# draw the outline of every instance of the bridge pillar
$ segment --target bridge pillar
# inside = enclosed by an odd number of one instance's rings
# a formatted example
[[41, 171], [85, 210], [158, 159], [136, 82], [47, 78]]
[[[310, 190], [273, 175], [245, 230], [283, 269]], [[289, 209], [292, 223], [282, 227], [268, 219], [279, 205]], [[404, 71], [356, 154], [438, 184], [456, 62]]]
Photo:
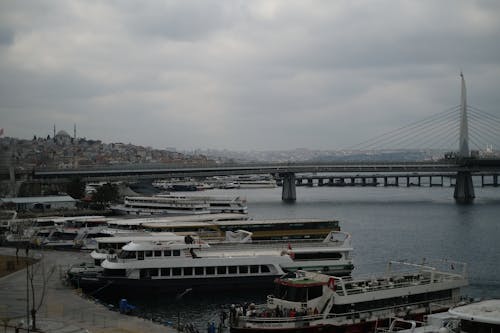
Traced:
[[318, 186], [323, 186], [324, 185], [323, 181], [325, 181], [321, 178], [319, 178], [318, 181]]
[[[286, 174], [282, 174], [283, 181], [282, 192], [282, 201], [289, 202], [295, 202], [296, 200], [296, 189], [295, 174], [293, 173], [284, 173]], [[311, 182], [312, 184], [312, 180], [311, 178]]]
[[10, 166], [9, 169], [10, 190], [10, 195], [13, 197], [17, 197], [16, 179], [15, 175], [15, 171], [13, 166]]
[[475, 197], [474, 189], [472, 179], [471, 173], [468, 171], [459, 171], [457, 174], [454, 195], [455, 200], [459, 203], [471, 203]]
[[494, 175], [493, 176], [493, 185], [494, 187], [498, 187], [498, 175], [496, 174]]

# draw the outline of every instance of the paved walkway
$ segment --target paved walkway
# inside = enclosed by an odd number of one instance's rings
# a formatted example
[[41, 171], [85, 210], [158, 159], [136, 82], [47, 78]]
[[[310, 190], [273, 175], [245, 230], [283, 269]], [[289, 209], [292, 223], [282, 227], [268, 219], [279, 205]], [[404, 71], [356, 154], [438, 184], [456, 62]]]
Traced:
[[[72, 287], [66, 286], [61, 278], [65, 268], [72, 264], [88, 260], [88, 254], [84, 253], [53, 251], [35, 251], [29, 255], [42, 256], [42, 260], [38, 267], [38, 274], [34, 281], [37, 291], [35, 295], [37, 302], [41, 298], [42, 270], [49, 276], [44, 302], [37, 314], [37, 326], [42, 332], [53, 333], [78, 333], [82, 332], [97, 333], [126, 333], [130, 332], [167, 333], [177, 332], [174, 328], [161, 325], [148, 320], [131, 316], [123, 315], [118, 312], [110, 310], [103, 305], [81, 296]], [[26, 323], [27, 312], [26, 303], [26, 270], [23, 269], [0, 279], [0, 322], [0, 328], [6, 323], [13, 326]], [[15, 255], [15, 249], [0, 247], [0, 255]], [[14, 332], [13, 328], [9, 329], [5, 332]], [[47, 274], [52, 270], [52, 274]]]

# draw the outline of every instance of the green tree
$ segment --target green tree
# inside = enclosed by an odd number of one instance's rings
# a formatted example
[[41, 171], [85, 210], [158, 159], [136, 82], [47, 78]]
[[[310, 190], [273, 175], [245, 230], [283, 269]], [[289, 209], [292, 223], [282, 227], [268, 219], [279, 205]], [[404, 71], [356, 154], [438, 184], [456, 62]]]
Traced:
[[66, 189], [66, 193], [75, 199], [81, 199], [85, 194], [85, 183], [80, 180], [82, 179], [78, 178], [74, 178], [67, 184]]
[[108, 183], [106, 183], [97, 189], [95, 193], [94, 193], [92, 197], [92, 201], [99, 205], [102, 209], [103, 208], [109, 203], [118, 200], [119, 196], [118, 186], [114, 184]]

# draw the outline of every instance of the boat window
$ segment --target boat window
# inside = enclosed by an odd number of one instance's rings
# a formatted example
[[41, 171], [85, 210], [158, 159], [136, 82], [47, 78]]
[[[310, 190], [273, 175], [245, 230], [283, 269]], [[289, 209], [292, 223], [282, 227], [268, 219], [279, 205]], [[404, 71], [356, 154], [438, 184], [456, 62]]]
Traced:
[[295, 253], [295, 260], [304, 260], [325, 259], [330, 259], [337, 260], [341, 258], [342, 258], [342, 254], [338, 252], [320, 252], [306, 253], [302, 253], [298, 252], [300, 253]]
[[237, 266], [229, 266], [228, 269], [228, 273], [231, 274], [237, 274]]
[[220, 266], [218, 267], [217, 268], [217, 274], [221, 275], [225, 275], [226, 273], [226, 271], [227, 267], [225, 266]]
[[149, 269], [140, 269], [140, 277], [141, 279], [145, 279], [150, 278], [150, 273]]
[[138, 256], [138, 260], [144, 260], [144, 251], [139, 251], [137, 252]]
[[195, 275], [204, 275], [204, 268], [202, 267], [195, 267]]
[[171, 256], [172, 255], [171, 250], [164, 250], [164, 256]]
[[215, 267], [206, 267], [206, 275], [214, 275], [215, 273]]
[[269, 273], [270, 271], [269, 267], [265, 265], [261, 265], [261, 272], [264, 273]]
[[161, 268], [161, 276], [170, 276], [170, 268]]
[[126, 270], [124, 269], [104, 269], [103, 274], [105, 276], [126, 276]]
[[172, 268], [172, 275], [175, 276], [180, 276], [182, 273], [182, 269], [180, 268]]
[[248, 266], [239, 266], [239, 273], [248, 273]]
[[309, 301], [310, 300], [321, 296], [322, 294], [322, 286], [316, 286], [312, 287], [309, 287], [308, 289], [308, 293], [307, 297]]
[[259, 272], [259, 266], [257, 265], [251, 265], [250, 268], [250, 273], [254, 273], [254, 274]]
[[145, 251], [145, 256], [148, 257], [152, 257], [152, 251]]
[[307, 300], [307, 289], [309, 288], [301, 287], [296, 287], [277, 284], [275, 290], [275, 294], [279, 298], [289, 301], [296, 302], [306, 302]]
[[119, 258], [124, 259], [135, 259], [136, 257], [136, 252], [134, 251], [123, 251], [119, 254]]
[[157, 257], [161, 257], [162, 255], [162, 251], [160, 250], [155, 250], [154, 252], [154, 256]]
[[173, 250], [173, 256], [180, 256], [180, 250]]
[[150, 268], [150, 275], [151, 277], [156, 276], [158, 276], [158, 268]]
[[189, 276], [193, 275], [193, 268], [191, 267], [185, 267], [184, 270], [184, 276]]

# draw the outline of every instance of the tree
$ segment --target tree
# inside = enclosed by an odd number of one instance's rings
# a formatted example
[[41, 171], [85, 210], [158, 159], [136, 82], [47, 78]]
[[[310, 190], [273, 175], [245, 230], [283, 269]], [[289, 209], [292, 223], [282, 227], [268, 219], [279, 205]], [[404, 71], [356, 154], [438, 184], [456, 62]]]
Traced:
[[67, 184], [66, 189], [66, 193], [75, 199], [81, 199], [85, 194], [85, 183], [80, 180], [82, 179], [78, 178], [74, 178]]
[[118, 186], [114, 184], [108, 183], [106, 183], [97, 189], [95, 193], [94, 193], [92, 197], [92, 201], [96, 203], [102, 208], [103, 208], [109, 203], [118, 200], [119, 196]]
[[[29, 299], [29, 294], [31, 291], [31, 300], [27, 299], [28, 305], [31, 304], [31, 308], [30, 312], [32, 321], [32, 329], [36, 331], [36, 315], [42, 305], [44, 301], [47, 289], [47, 285], [49, 280], [54, 273], [56, 268], [55, 266], [52, 266], [47, 272], [44, 262], [43, 258], [37, 262], [35, 262], [35, 258], [30, 258], [28, 255], [26, 259], [27, 279], [28, 289], [27, 291]], [[28, 262], [33, 261], [31, 265]], [[38, 295], [38, 303], [37, 300], [37, 293]], [[27, 249], [27, 255], [29, 250]]]

